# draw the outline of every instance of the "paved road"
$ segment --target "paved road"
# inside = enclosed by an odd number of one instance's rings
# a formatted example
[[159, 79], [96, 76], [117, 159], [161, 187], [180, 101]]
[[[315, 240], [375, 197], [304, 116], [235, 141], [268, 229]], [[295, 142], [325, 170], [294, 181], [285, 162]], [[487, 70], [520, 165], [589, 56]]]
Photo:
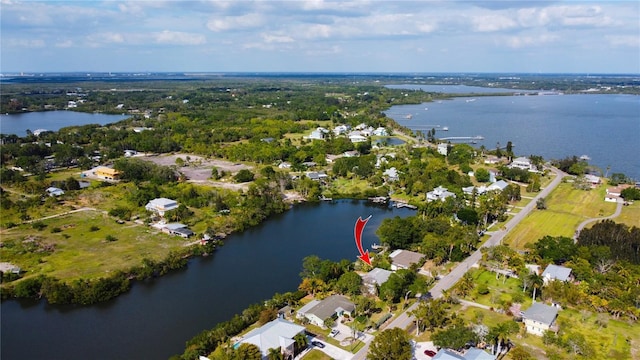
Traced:
[[[482, 255], [480, 248], [494, 246], [501, 243], [505, 235], [529, 214], [534, 208], [538, 199], [546, 197], [558, 186], [566, 175], [565, 173], [555, 168], [550, 168], [556, 175], [555, 179], [525, 206], [521, 211], [516, 214], [507, 222], [502, 230], [493, 232], [491, 237], [476, 251], [453, 269], [450, 273], [441, 278], [431, 289], [431, 295], [435, 298], [442, 297], [442, 292], [452, 287], [469, 269], [469, 268], [480, 260]], [[397, 328], [406, 329], [415, 319], [408, 314], [417, 308], [418, 303], [415, 303], [393, 320], [386, 328]], [[361, 360], [366, 359], [366, 355], [368, 351], [369, 343], [352, 358], [355, 360]]]
[[623, 202], [621, 198], [617, 203], [617, 206], [615, 211], [614, 214], [610, 215], [610, 216], [594, 218], [588, 219], [579, 224], [573, 238], [575, 242], [576, 241], [580, 233], [585, 226], [590, 223], [596, 221], [615, 218], [619, 216], [622, 210]]

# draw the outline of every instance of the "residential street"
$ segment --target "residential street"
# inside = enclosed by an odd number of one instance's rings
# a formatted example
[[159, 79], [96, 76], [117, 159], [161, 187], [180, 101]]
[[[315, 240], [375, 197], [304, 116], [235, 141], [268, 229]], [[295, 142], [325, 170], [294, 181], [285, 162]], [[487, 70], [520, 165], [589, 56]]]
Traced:
[[[469, 268], [480, 260], [482, 255], [480, 248], [494, 246], [500, 244], [506, 234], [528, 215], [535, 207], [538, 199], [547, 197], [561, 182], [566, 175], [565, 173], [555, 168], [548, 168], [556, 174], [555, 179], [534, 198], [519, 212], [512, 217], [505, 225], [503, 229], [493, 232], [490, 238], [477, 250], [469, 257], [452, 269], [452, 271], [437, 281], [430, 291], [433, 298], [437, 298], [442, 297], [442, 292], [452, 287], [469, 269]], [[417, 303], [415, 303], [392, 321], [386, 328], [396, 328], [406, 329], [415, 319], [408, 314], [417, 308]], [[369, 348], [368, 344], [352, 357], [355, 360], [361, 360], [365, 359]]]

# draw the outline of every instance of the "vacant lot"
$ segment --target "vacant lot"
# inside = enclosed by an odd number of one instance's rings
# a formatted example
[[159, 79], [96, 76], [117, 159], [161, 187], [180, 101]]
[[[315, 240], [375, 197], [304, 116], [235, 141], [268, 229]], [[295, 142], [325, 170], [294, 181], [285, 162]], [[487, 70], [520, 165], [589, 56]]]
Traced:
[[176, 165], [176, 160], [179, 158], [184, 161], [184, 166], [179, 167], [179, 171], [183, 173], [189, 180], [202, 181], [209, 179], [211, 176], [211, 171], [214, 167], [221, 171], [228, 172], [234, 174], [243, 169], [251, 169], [251, 167], [240, 163], [233, 163], [228, 161], [216, 159], [207, 159], [196, 155], [184, 154], [169, 154], [171, 155], [149, 156], [140, 157], [140, 159], [153, 162], [153, 163], [164, 166], [172, 166]]
[[66, 280], [99, 278], [117, 270], [124, 270], [139, 264], [143, 258], [158, 260], [163, 259], [172, 250], [184, 247], [186, 243], [182, 238], [167, 235], [149, 227], [129, 222], [120, 224], [101, 212], [89, 210], [62, 216], [38, 222], [37, 225], [25, 224], [2, 232], [2, 241], [3, 245], [0, 249], [0, 258], [17, 265], [26, 271], [26, 276], [43, 274]]

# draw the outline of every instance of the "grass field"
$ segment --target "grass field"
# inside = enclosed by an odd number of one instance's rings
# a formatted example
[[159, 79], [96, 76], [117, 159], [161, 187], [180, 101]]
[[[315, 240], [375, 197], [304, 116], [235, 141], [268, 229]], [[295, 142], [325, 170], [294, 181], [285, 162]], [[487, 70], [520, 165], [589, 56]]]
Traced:
[[312, 349], [312, 350], [302, 357], [302, 359], [307, 360], [332, 360], [332, 358], [320, 351], [315, 349]]
[[184, 239], [162, 233], [147, 226], [132, 223], [118, 224], [110, 217], [99, 211], [84, 211], [41, 221], [42, 229], [34, 228], [34, 224], [25, 224], [2, 232], [3, 246], [0, 250], [0, 259], [20, 266], [26, 273], [25, 277], [43, 274], [65, 280], [98, 278], [117, 270], [124, 270], [140, 264], [142, 257], [157, 260], [164, 259], [170, 251], [184, 247], [185, 243]]
[[516, 249], [524, 249], [526, 244], [535, 242], [546, 235], [572, 237], [579, 224], [585, 220], [596, 217], [606, 216], [614, 213], [616, 204], [604, 202], [604, 187], [587, 191], [574, 189], [571, 183], [562, 183], [546, 198], [547, 210], [535, 210], [508, 234], [505, 238], [505, 243]]

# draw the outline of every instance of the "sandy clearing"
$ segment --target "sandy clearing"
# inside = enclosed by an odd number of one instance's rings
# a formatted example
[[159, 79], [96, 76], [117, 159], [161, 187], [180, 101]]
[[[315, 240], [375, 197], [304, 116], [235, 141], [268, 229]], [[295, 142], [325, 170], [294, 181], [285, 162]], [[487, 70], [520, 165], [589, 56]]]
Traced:
[[[252, 169], [252, 167], [243, 164], [217, 159], [208, 159], [197, 155], [187, 154], [168, 154], [170, 155], [144, 156], [139, 158], [146, 161], [150, 161], [156, 164], [166, 166], [175, 166], [177, 157], [182, 159], [186, 162], [188, 156], [189, 160], [188, 165], [178, 168], [178, 170], [186, 176], [188, 180], [195, 182], [205, 182], [210, 178], [212, 168], [215, 167], [219, 170], [234, 174], [243, 169]], [[239, 185], [235, 188], [245, 188], [242, 184], [231, 184], [211, 181], [210, 183], [215, 186], [219, 186], [229, 188], [234, 188], [232, 185]]]

